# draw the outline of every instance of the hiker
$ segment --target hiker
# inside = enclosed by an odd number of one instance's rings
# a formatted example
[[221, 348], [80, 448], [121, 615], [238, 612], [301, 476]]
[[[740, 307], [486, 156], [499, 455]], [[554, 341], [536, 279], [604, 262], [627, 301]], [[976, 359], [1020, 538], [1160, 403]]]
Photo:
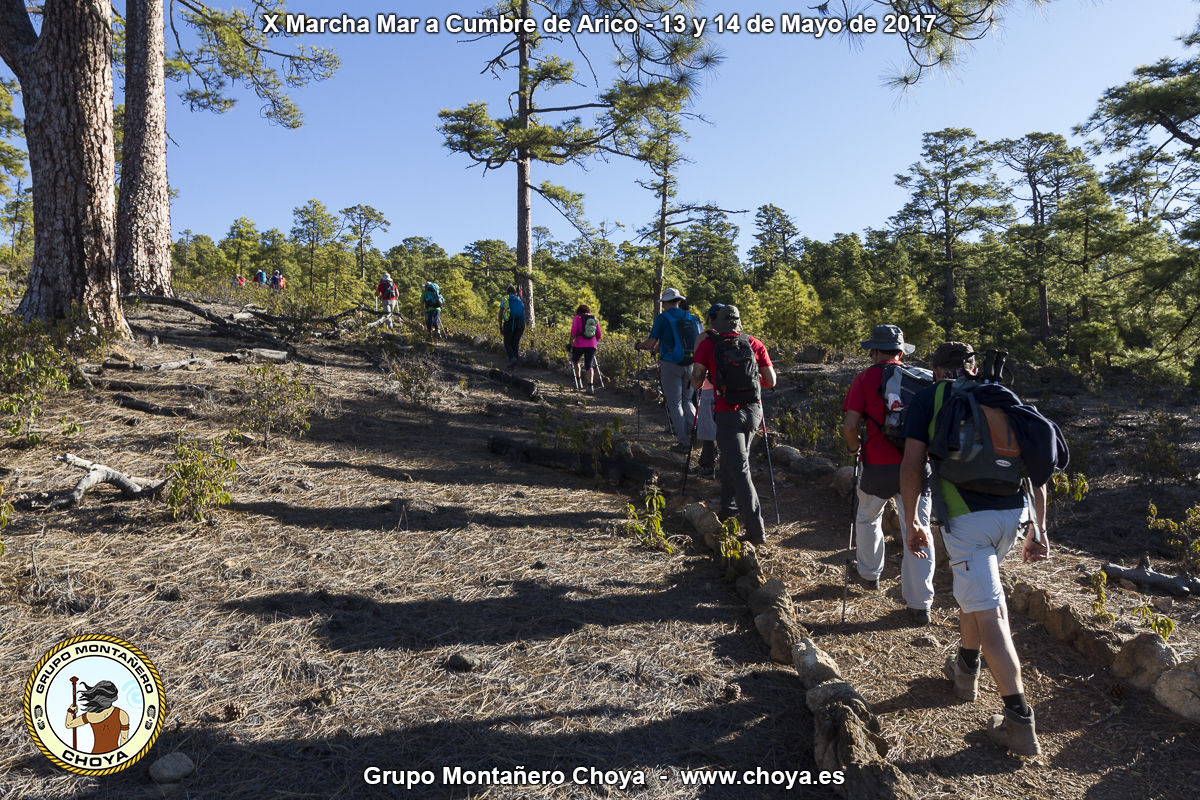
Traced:
[[268, 279], [265, 270], [260, 268], [256, 272], [254, 278], [255, 283], [261, 286], [267, 285]]
[[112, 681], [102, 680], [89, 687], [87, 683], [83, 683], [85, 691], [79, 694], [85, 705], [84, 714], [78, 714], [78, 706], [72, 705], [67, 709], [65, 725], [68, 729], [76, 728], [88, 723], [92, 728], [94, 754], [112, 752], [125, 743], [129, 739], [130, 719], [126, 711], [114, 705], [118, 695], [117, 687]]
[[440, 292], [440, 288], [437, 283], [430, 281], [425, 283], [421, 298], [427, 330], [431, 335], [441, 336], [443, 332], [440, 321], [440, 313], [445, 301]]
[[[906, 441], [901, 470], [901, 493], [904, 503], [908, 550], [917, 558], [929, 558], [930, 528], [917, 518], [918, 500], [923, 488], [927, 452], [931, 457], [934, 477], [934, 501], [953, 575], [953, 592], [959, 608], [960, 645], [956, 654], [948, 656], [943, 670], [959, 700], [977, 700], [981, 650], [1001, 696], [1003, 711], [989, 719], [988, 737], [1020, 756], [1040, 753], [1033, 710], [1025, 700], [1019, 660], [1012, 641], [1007, 608], [998, 566], [1013, 546], [1026, 512], [1030, 520], [1021, 550], [1022, 562], [1044, 561], [1050, 556], [1046, 532], [1046, 482], [1056, 465], [1065, 465], [1066, 450], [1057, 427], [1000, 385], [980, 385], [974, 379], [978, 372], [973, 347], [962, 342], [945, 342], [929, 358], [936, 383], [916, 393], [909, 404], [903, 431]], [[960, 402], [960, 389], [980, 404], [1002, 408], [1002, 417], [1016, 428], [1021, 451], [1015, 458], [1028, 470], [1029, 506], [1021, 489], [1001, 495], [995, 481], [988, 483], [989, 493], [970, 491], [943, 478], [956, 467], [953, 460], [938, 461], [936, 451], [947, 443], [946, 423], [955, 423], [956, 408], [971, 404]], [[1016, 422], [1023, 410], [1045, 423], [1046, 429], [1032, 441], [1024, 440]], [[991, 450], [991, 458], [978, 460], [991, 470], [1014, 467]], [[985, 432], [989, 450], [995, 439]]]
[[[860, 343], [868, 353], [873, 365], [858, 373], [852, 381], [842, 407], [844, 413], [843, 434], [848, 448], [862, 458], [860, 482], [857, 487], [857, 510], [854, 532], [857, 543], [857, 575], [860, 584], [871, 590], [878, 590], [885, 557], [885, 538], [882, 527], [883, 512], [889, 498], [895, 498], [900, 519], [905, 520], [905, 505], [900, 493], [900, 465], [903, 459], [902, 444], [895, 444], [884, 432], [889, 405], [885, 403], [882, 379], [889, 365], [901, 365], [903, 356], [913, 353], [916, 347], [905, 342], [902, 330], [896, 325], [884, 324], [875, 327], [869, 340]], [[911, 621], [916, 625], [928, 625], [934, 592], [933, 581], [935, 559], [930, 541], [928, 550], [919, 559], [905, 547], [901, 567], [901, 589]], [[929, 526], [931, 497], [926, 488], [919, 496], [916, 518], [922, 525]], [[865, 423], [865, 443], [860, 437], [860, 427]], [[898, 404], [898, 397], [890, 402]]]
[[599, 343], [602, 337], [602, 331], [599, 319], [592, 314], [590, 308], [585, 304], [580, 304], [572, 321], [569, 337], [570, 356], [576, 385], [582, 389], [583, 384], [580, 369], [581, 358], [583, 363], [582, 369], [587, 374], [587, 393], [594, 396], [594, 366]]
[[700, 389], [709, 375], [715, 389], [714, 412], [717, 446], [720, 452], [720, 508], [718, 517], [723, 521], [740, 512], [745, 531], [744, 539], [755, 544], [765, 544], [765, 534], [759, 501], [752, 479], [748, 457], [750, 445], [763, 420], [761, 389], [775, 386], [776, 374], [765, 346], [753, 336], [742, 333], [740, 314], [736, 306], [726, 304], [716, 311], [713, 321], [714, 330], [697, 344], [691, 371], [691, 387]]
[[392, 279], [390, 273], [385, 272], [375, 290], [375, 294], [383, 301], [383, 309], [387, 315], [387, 323], [389, 328], [393, 328], [393, 323], [392, 316], [396, 308], [399, 294], [398, 289]]
[[279, 270], [274, 270], [270, 283], [270, 286], [274, 289], [282, 291], [286, 286], [286, 279]]
[[[695, 426], [697, 440], [701, 443], [701, 451], [699, 455], [697, 473], [701, 478], [716, 479], [716, 426], [714, 416], [715, 389], [710, 376], [706, 374], [704, 381], [698, 392], [698, 403]], [[725, 304], [717, 303], [711, 306], [706, 314], [705, 333], [715, 332], [715, 320], [718, 312]]]
[[669, 419], [677, 441], [671, 448], [678, 452], [687, 452], [690, 448], [690, 434], [695, 414], [689, 377], [696, 341], [701, 330], [699, 319], [678, 307], [686, 299], [677, 289], [667, 288], [660, 298], [664, 310], [655, 318], [647, 340], [635, 343], [636, 350], [659, 350], [659, 376]]
[[230, 281], [230, 286], [236, 288], [240, 288], [245, 286], [246, 280], [244, 276], [239, 273], [234, 276]]
[[524, 304], [519, 294], [515, 284], [510, 284], [507, 289], [508, 295], [500, 302], [499, 321], [510, 368], [515, 366], [519, 359], [519, 344], [525, 328], [525, 315]]

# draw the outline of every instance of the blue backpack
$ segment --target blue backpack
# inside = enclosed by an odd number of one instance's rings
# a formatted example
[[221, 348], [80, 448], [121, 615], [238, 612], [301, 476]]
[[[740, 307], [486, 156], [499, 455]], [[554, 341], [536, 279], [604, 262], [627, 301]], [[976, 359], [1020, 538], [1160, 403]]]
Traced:
[[695, 348], [701, 329], [700, 321], [690, 313], [679, 309], [669, 309], [661, 313], [667, 316], [668, 330], [671, 334], [669, 347], [666, 339], [660, 340], [660, 356], [662, 360], [686, 366], [692, 363]]
[[518, 295], [512, 294], [506, 298], [507, 302], [505, 320], [521, 318], [520, 319], [524, 320], [524, 307], [523, 302]]

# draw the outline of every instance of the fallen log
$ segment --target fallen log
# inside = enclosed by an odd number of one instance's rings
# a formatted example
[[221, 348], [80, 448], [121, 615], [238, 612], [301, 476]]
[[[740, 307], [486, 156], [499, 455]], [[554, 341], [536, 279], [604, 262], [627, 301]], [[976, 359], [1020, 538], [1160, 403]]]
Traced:
[[232, 322], [196, 304], [177, 298], [139, 294], [122, 297], [125, 302], [137, 301], [151, 305], [161, 305], [180, 309], [204, 319], [226, 332], [268, 343], [274, 347], [294, 353], [295, 347], [274, 337], [238, 323]]
[[155, 495], [165, 486], [166, 481], [156, 481], [152, 479], [132, 476], [104, 465], [84, 460], [69, 453], [56, 457], [56, 460], [78, 467], [87, 471], [86, 475], [78, 481], [74, 488], [64, 493], [47, 505], [46, 510], [54, 510], [77, 505], [89, 490], [100, 484], [105, 483], [116, 485], [127, 499], [138, 499]]
[[96, 388], [117, 392], [134, 392], [143, 391], [158, 392], [163, 391], [184, 393], [199, 396], [205, 396], [213, 391], [212, 386], [182, 383], [166, 383], [160, 384], [109, 379], [95, 382]]
[[448, 369], [462, 373], [483, 377], [500, 384], [512, 386], [520, 390], [530, 399], [536, 399], [540, 393], [536, 382], [516, 376], [497, 368], [487, 368], [465, 364], [447, 363], [443, 365]]
[[194, 416], [194, 411], [189, 407], [171, 407], [163, 406], [136, 398], [125, 394], [117, 394], [112, 397], [117, 405], [126, 408], [160, 416], [179, 417], [186, 417], [190, 418]]
[[1104, 565], [1102, 571], [1112, 580], [1127, 580], [1137, 586], [1139, 591], [1145, 594], [1154, 591], [1164, 592], [1177, 597], [1184, 597], [1192, 595], [1200, 595], [1200, 579], [1186, 574], [1181, 574], [1174, 577], [1152, 570], [1148, 557], [1143, 556], [1137, 568], [1126, 568], [1110, 563]]
[[632, 460], [616, 456], [600, 455], [598, 463], [590, 451], [576, 452], [564, 449], [534, 446], [504, 436], [491, 436], [488, 443], [489, 452], [521, 462], [565, 470], [588, 476], [602, 475], [615, 484], [627, 480], [642, 484], [657, 481], [657, 474], [652, 468]]
[[210, 360], [193, 356], [192, 358], [183, 359], [155, 364], [135, 364], [135, 369], [139, 371], [156, 372], [183, 369], [190, 371], [211, 367], [212, 363]]

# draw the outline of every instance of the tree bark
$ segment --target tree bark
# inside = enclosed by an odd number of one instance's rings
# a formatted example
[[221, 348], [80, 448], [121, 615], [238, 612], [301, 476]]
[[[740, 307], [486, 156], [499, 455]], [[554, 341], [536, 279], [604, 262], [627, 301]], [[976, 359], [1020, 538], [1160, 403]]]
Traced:
[[[517, 151], [517, 206], [516, 283], [525, 303], [526, 325], [532, 328], [535, 324], [535, 310], [532, 275], [531, 174], [531, 155], [527, 147], [519, 147]], [[529, 36], [522, 32], [519, 36], [519, 56], [520, 72], [518, 94], [518, 114], [521, 127], [527, 130], [530, 122], [531, 87], [527, 76], [530, 64], [531, 44]], [[529, 0], [521, 0], [521, 18], [528, 19], [530, 15]]]
[[26, 117], [25, 126], [32, 180], [35, 241], [33, 262], [18, 313], [26, 319], [57, 320], [67, 318], [77, 309], [95, 326], [126, 336], [130, 334], [122, 313], [114, 257], [114, 158], [111, 6], [87, 0], [49, 0], [45, 4], [40, 34], [35, 32], [21, 0], [0, 0], [0, 55], [20, 80]]
[[129, 0], [126, 7], [127, 44], [126, 48], [125, 129], [116, 232], [117, 265], [125, 291], [171, 297], [171, 235], [166, 152], [165, 53], [162, 0]]

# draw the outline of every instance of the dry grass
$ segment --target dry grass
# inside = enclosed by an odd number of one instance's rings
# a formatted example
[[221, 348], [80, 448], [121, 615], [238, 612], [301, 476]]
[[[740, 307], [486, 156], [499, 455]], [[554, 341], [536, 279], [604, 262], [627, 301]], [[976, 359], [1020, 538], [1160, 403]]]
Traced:
[[[107, 780], [79, 778], [60, 772], [35, 751], [20, 720], [20, 692], [32, 663], [49, 646], [68, 636], [97, 631], [124, 638], [148, 653], [164, 678], [169, 706], [167, 725], [150, 758], [181, 750], [199, 765], [184, 785], [190, 797], [325, 797], [370, 795], [361, 775], [368, 765], [389, 769], [489, 768], [644, 770], [651, 784], [638, 797], [688, 798], [697, 790], [656, 777], [679, 767], [807, 768], [811, 760], [811, 726], [799, 685], [786, 670], [768, 664], [742, 603], [700, 555], [671, 558], [640, 549], [613, 531], [626, 498], [579, 477], [503, 462], [486, 453], [487, 435], [533, 425], [533, 404], [510, 398], [494, 385], [444, 373], [428, 409], [401, 402], [382, 369], [352, 354], [321, 350], [306, 370], [322, 404], [308, 435], [265, 451], [255, 444], [229, 448], [240, 466], [231, 504], [206, 525], [171, 521], [160, 503], [124, 501], [110, 486], [97, 489], [76, 509], [47, 514], [20, 511], [5, 536], [9, 549], [0, 565], [0, 679], [10, 687], [10, 724], [0, 731], [0, 795], [18, 797], [127, 797], [150, 792], [143, 763]], [[78, 420], [83, 432], [67, 438], [51, 430], [41, 448], [6, 452], [10, 494], [52, 491], [72, 485], [80, 473], [50, 459], [63, 449], [132, 473], [163, 477], [176, 434], [208, 439], [226, 433], [236, 412], [228, 389], [245, 367], [220, 362], [200, 373], [133, 375], [136, 381], [209, 385], [193, 420], [160, 418], [117, 408], [104, 391], [48, 410]], [[605, 789], [570, 785], [540, 790], [419, 788], [406, 797], [592, 797]], [[128, 348], [137, 360], [155, 363], [225, 342], [198, 336], [175, 349]], [[137, 320], [148, 328], [195, 328], [188, 318], [155, 310]], [[482, 413], [488, 402], [523, 410], [521, 417], [492, 418]], [[177, 392], [138, 393], [164, 405], [185, 402]], [[454, 654], [479, 662], [474, 672], [447, 668]], [[709, 796], [745, 796], [724, 789]]]

